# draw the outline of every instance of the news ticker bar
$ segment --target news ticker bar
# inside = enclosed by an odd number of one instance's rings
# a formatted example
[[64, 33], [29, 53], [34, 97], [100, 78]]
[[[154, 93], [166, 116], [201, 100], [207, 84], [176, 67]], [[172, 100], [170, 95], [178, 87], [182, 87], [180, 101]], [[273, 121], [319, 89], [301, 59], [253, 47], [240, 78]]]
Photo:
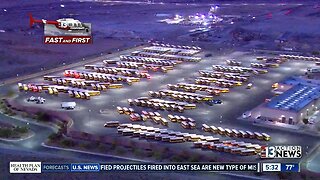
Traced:
[[179, 163], [135, 163], [84, 163], [55, 163], [33, 162], [10, 162], [9, 168], [11, 173], [39, 173], [62, 172], [241, 172], [300, 172], [300, 167], [299, 163]]

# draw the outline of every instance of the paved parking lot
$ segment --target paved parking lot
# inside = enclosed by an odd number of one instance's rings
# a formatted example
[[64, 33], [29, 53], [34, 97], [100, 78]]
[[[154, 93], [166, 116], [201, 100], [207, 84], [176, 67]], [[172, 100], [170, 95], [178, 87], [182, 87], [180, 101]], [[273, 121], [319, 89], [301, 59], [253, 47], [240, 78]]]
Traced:
[[[148, 96], [148, 91], [157, 91], [161, 89], [166, 89], [166, 84], [175, 84], [181, 82], [189, 82], [197, 76], [199, 76], [198, 70], [212, 70], [212, 65], [217, 64], [226, 65], [225, 60], [230, 59], [235, 59], [242, 62], [244, 66], [250, 67], [250, 62], [257, 62], [256, 56], [250, 52], [234, 52], [230, 54], [224, 54], [220, 51], [212, 52], [213, 57], [204, 57], [205, 51], [199, 54], [204, 59], [197, 63], [182, 63], [167, 73], [155, 72], [151, 72], [151, 79], [146, 79], [142, 78], [140, 82], [135, 83], [131, 86], [125, 85], [120, 89], [108, 89], [107, 92], [102, 92], [100, 96], [91, 97], [91, 100], [85, 100], [69, 98], [68, 94], [50, 95], [43, 93], [40, 94], [29, 92], [20, 91], [15, 99], [22, 104], [30, 106], [38, 106], [59, 111], [64, 111], [70, 115], [74, 120], [72, 128], [90, 133], [101, 135], [109, 135], [119, 137], [115, 129], [102, 127], [106, 121], [119, 121], [122, 123], [131, 123], [128, 116], [118, 114], [116, 110], [116, 106], [129, 107], [126, 99], [132, 99], [144, 96]], [[315, 145], [317, 139], [313, 137], [284, 131], [261, 127], [254, 126], [248, 122], [240, 121], [236, 119], [244, 112], [258, 105], [266, 99], [272, 97], [271, 89], [271, 85], [293, 75], [302, 74], [306, 68], [312, 66], [313, 62], [293, 61], [282, 63], [279, 68], [269, 68], [269, 73], [252, 76], [249, 81], [254, 84], [252, 89], [246, 89], [246, 85], [237, 87], [230, 88], [230, 93], [223, 93], [216, 98], [223, 100], [223, 104], [219, 104], [211, 106], [204, 104], [197, 104], [197, 108], [193, 110], [186, 110], [183, 114], [164, 111], [159, 111], [163, 117], [167, 118], [167, 114], [178, 114], [195, 119], [198, 127], [194, 130], [188, 130], [184, 129], [177, 123], [169, 123], [168, 129], [172, 130], [197, 134], [212, 135], [223, 139], [235, 139], [242, 141], [256, 143], [264, 145], [269, 144], [285, 145], [286, 144], [307, 146], [311, 147]], [[272, 136], [272, 140], [268, 142], [255, 140], [225, 137], [203, 132], [200, 125], [204, 124], [217, 126], [232, 129], [232, 128], [252, 131], [265, 132]], [[73, 111], [62, 110], [60, 107], [62, 101], [76, 101], [77, 107]], [[41, 96], [47, 99], [45, 104], [38, 104], [27, 102], [26, 99], [31, 96]], [[177, 148], [189, 148], [193, 145], [189, 143], [175, 144], [161, 143], [161, 145], [174, 146]], [[158, 125], [149, 120], [145, 122], [142, 121], [137, 123], [152, 127], [167, 128], [161, 125]], [[22, 83], [35, 82], [45, 82], [41, 76], [37, 78], [22, 82]], [[4, 89], [11, 89], [18, 92], [17, 84], [4, 86]], [[217, 152], [205, 151], [197, 149], [196, 151], [200, 153], [213, 153], [220, 154]], [[104, 58], [113, 59], [117, 59], [117, 54]], [[144, 109], [141, 107], [132, 107], [140, 112]], [[62, 71], [51, 75], [56, 75], [63, 76]], [[80, 70], [84, 70], [83, 66], [72, 69]], [[254, 157], [238, 157], [247, 160]], [[118, 53], [127, 55], [130, 51]], [[231, 157], [234, 156], [225, 153], [219, 153]], [[155, 111], [149, 108], [148, 111]]]

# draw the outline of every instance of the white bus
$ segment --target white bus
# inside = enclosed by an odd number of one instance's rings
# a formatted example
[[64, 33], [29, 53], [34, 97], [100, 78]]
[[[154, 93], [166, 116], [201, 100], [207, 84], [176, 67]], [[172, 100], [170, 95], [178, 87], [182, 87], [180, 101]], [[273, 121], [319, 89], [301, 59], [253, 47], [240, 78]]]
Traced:
[[263, 140], [264, 139], [262, 134], [258, 133], [259, 132], [254, 132], [255, 136], [258, 140]]
[[224, 135], [225, 133], [225, 129], [221, 128], [223, 127], [218, 127], [218, 132], [220, 135]]
[[205, 124], [202, 124], [202, 130], [206, 132], [209, 132], [211, 130], [209, 126]]

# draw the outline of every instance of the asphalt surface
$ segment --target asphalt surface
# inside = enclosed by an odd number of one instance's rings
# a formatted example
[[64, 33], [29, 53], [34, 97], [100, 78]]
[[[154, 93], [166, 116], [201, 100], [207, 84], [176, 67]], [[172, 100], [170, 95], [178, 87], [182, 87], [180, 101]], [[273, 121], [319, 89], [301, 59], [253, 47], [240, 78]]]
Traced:
[[[249, 66], [250, 62], [257, 62], [254, 57], [258, 56], [248, 52], [236, 52], [229, 54], [225, 54], [219, 51], [211, 52], [213, 56], [205, 59], [198, 63], [184, 63], [177, 66], [166, 74], [160, 73], [151, 73], [151, 80], [143, 79], [131, 86], [126, 85], [121, 89], [113, 89], [106, 92], [102, 92], [100, 96], [94, 97], [89, 101], [78, 99], [69, 98], [67, 94], [60, 94], [57, 96], [51, 96], [44, 93], [38, 94], [27, 92], [18, 92], [16, 84], [5, 86], [4, 87], [17, 91], [19, 96], [15, 99], [20, 103], [30, 106], [38, 106], [59, 111], [64, 111], [70, 115], [74, 120], [72, 128], [90, 133], [102, 135], [111, 135], [115, 137], [119, 136], [114, 129], [104, 128], [103, 125], [106, 121], [118, 120], [122, 123], [130, 123], [128, 116], [120, 115], [115, 110], [116, 106], [128, 106], [127, 101], [128, 98], [137, 98], [141, 96], [147, 96], [149, 89], [154, 91], [166, 88], [166, 84], [174, 84], [180, 82], [190, 82], [191, 79], [198, 75], [197, 70], [211, 70], [211, 65], [216, 64], [225, 64], [225, 60], [234, 58], [238, 61], [242, 61], [245, 66]], [[313, 64], [309, 62], [295, 61], [284, 62], [279, 68], [269, 69], [269, 73], [257, 76], [252, 76], [250, 80], [253, 84], [253, 89], [248, 89], [244, 86], [232, 88], [229, 93], [223, 94], [218, 98], [222, 100], [224, 104], [211, 106], [203, 104], [199, 104], [197, 109], [193, 110], [188, 110], [183, 113], [184, 116], [194, 118], [197, 122], [197, 130], [185, 130], [179, 124], [173, 123], [169, 123], [168, 129], [184, 132], [191, 132], [197, 134], [211, 135], [201, 130], [201, 124], [204, 123], [217, 126], [261, 132], [265, 132], [271, 135], [272, 140], [268, 142], [262, 142], [257, 140], [237, 139], [242, 141], [256, 143], [264, 145], [300, 145], [304, 148], [304, 153], [309, 153], [306, 147], [311, 148], [316, 144], [317, 138], [311, 136], [298, 134], [291, 132], [269, 128], [253, 126], [250, 122], [241, 121], [236, 119], [244, 112], [253, 108], [261, 103], [267, 98], [271, 98], [271, 85], [293, 75], [303, 74], [306, 68]], [[77, 102], [77, 106], [75, 110], [71, 111], [60, 110], [60, 103], [63, 101], [73, 101]], [[25, 102], [30, 95], [46, 97], [47, 102], [42, 105]], [[161, 143], [161, 145], [191, 150], [192, 144], [188, 143], [178, 144], [167, 144]], [[192, 150], [195, 152], [205, 154], [211, 153], [218, 156], [222, 155], [231, 158], [235, 155], [216, 152], [211, 152], [199, 150]], [[97, 62], [103, 58], [114, 59], [120, 54], [127, 54], [134, 50], [129, 50], [97, 59]], [[139, 123], [149, 126], [165, 128], [150, 121]], [[45, 82], [41, 77], [21, 82]], [[236, 157], [242, 160], [259, 160], [255, 157]], [[168, 112], [163, 111], [159, 112], [166, 118]], [[230, 138], [211, 134], [222, 139], [230, 139]], [[71, 69], [85, 70], [82, 66]], [[143, 109], [138, 106], [133, 108], [139, 111]], [[52, 75], [63, 75], [61, 71]], [[203, 55], [208, 52], [204, 52], [199, 55], [203, 57]], [[102, 109], [104, 113], [99, 113]], [[152, 109], [147, 110], [152, 111]]]

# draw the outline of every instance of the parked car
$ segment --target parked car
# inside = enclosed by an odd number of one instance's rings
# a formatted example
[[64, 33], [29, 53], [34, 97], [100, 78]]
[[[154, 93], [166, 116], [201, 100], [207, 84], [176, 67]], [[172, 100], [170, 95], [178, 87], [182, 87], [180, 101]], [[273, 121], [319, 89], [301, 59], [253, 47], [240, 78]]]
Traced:
[[210, 107], [211, 106], [215, 104], [222, 104], [222, 100], [218, 99], [214, 99], [216, 100], [212, 100], [206, 101], [206, 105], [207, 103]]
[[35, 100], [37, 104], [43, 104], [46, 100], [44, 98], [40, 97], [39, 97]]
[[27, 101], [30, 102], [34, 102], [36, 99], [36, 97], [32, 96], [28, 98]]

